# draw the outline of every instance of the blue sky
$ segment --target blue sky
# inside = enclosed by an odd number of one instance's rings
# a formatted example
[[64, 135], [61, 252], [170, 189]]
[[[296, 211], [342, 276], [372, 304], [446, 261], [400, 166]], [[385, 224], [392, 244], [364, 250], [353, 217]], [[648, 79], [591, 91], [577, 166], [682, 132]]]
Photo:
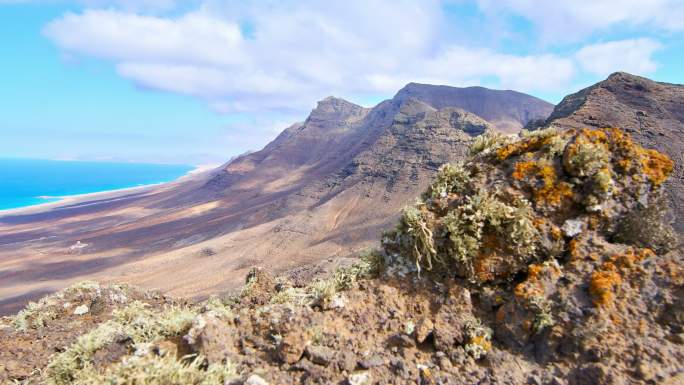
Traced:
[[0, 0], [0, 157], [141, 161], [168, 163], [219, 163], [247, 150], [259, 149], [292, 122], [303, 120], [317, 100], [332, 94], [368, 106], [390, 97], [407, 82], [413, 81], [461, 86], [473, 85], [520, 90], [555, 103], [567, 94], [605, 78], [610, 72], [622, 70], [673, 83], [684, 83], [684, 0], [581, 0], [541, 1], [521, 0], [413, 0], [324, 2], [320, 1], [110, 0], [50, 1]]

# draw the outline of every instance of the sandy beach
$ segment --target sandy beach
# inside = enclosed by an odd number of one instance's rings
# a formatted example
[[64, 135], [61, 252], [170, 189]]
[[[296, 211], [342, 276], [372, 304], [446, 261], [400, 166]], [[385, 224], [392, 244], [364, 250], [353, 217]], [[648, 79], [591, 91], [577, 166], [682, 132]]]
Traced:
[[197, 166], [189, 172], [173, 181], [159, 183], [147, 184], [139, 186], [81, 194], [53, 197], [43, 197], [47, 199], [56, 198], [59, 200], [38, 204], [10, 209], [0, 210], [0, 217], [18, 215], [35, 214], [57, 209], [60, 207], [68, 205], [87, 205], [89, 201], [100, 200], [107, 200], [114, 201], [118, 198], [123, 197], [132, 193], [145, 193], [157, 187], [167, 184], [171, 184], [183, 181], [212, 170], [218, 167], [218, 164], [206, 164]]

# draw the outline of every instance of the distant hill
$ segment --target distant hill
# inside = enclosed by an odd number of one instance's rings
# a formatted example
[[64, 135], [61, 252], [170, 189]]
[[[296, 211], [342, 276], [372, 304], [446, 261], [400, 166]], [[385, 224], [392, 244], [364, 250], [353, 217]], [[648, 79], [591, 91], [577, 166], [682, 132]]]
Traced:
[[515, 133], [532, 121], [543, 119], [547, 118], [552, 111], [554, 106], [550, 103], [532, 96], [515, 91], [507, 90], [494, 90], [482, 87], [470, 87], [464, 88], [414, 83], [410, 83], [400, 90], [393, 100], [405, 100], [411, 98], [415, 98], [437, 109], [448, 107], [458, 107], [475, 114], [486, 120], [499, 130], [508, 133]]

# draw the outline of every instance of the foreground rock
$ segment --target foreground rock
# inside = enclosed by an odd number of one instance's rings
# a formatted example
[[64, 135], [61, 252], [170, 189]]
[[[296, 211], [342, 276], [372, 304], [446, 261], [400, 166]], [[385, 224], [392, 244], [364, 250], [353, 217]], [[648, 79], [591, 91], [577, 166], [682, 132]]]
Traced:
[[[676, 239], [664, 215], [661, 187], [674, 167], [670, 158], [636, 145], [622, 130], [580, 130], [563, 131], [545, 130], [514, 139], [494, 134], [477, 138], [467, 163], [445, 166], [417, 204], [404, 210], [397, 228], [383, 236], [383, 250], [363, 255], [356, 264], [337, 270], [332, 276], [300, 286], [257, 270], [250, 273], [240, 296], [191, 305], [128, 292], [126, 288], [88, 285], [70, 289], [4, 321], [0, 379], [53, 384], [302, 384], [448, 384], [457, 383], [548, 384], [680, 384], [684, 378], [684, 261]], [[633, 232], [634, 217], [641, 218], [641, 228], [658, 228], [656, 232]], [[85, 304], [90, 311], [77, 316], [72, 309]], [[50, 317], [38, 317], [46, 309]]]

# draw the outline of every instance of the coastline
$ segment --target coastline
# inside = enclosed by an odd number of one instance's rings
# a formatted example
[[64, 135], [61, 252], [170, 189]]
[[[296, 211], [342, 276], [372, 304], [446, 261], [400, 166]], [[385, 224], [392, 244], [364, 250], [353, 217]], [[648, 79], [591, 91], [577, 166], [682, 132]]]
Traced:
[[117, 189], [80, 194], [51, 197], [57, 199], [56, 201], [36, 204], [8, 209], [0, 210], [0, 218], [7, 216], [32, 214], [49, 211], [65, 205], [80, 204], [86, 204], [90, 201], [97, 199], [115, 199], [124, 196], [133, 192], [143, 192], [162, 185], [183, 181], [214, 169], [220, 165], [217, 164], [208, 164], [204, 165], [199, 165], [185, 174], [171, 181], [166, 182], [154, 183]]

